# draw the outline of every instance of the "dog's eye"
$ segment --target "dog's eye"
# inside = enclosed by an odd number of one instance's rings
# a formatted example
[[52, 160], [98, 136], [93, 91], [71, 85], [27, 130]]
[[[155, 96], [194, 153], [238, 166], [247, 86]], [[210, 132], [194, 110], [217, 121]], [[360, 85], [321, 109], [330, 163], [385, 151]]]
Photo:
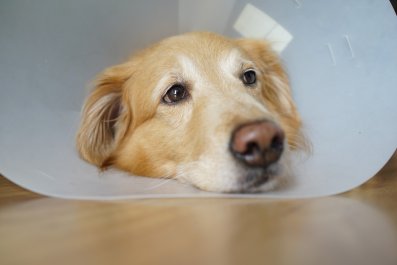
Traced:
[[243, 73], [242, 80], [245, 85], [252, 85], [256, 83], [256, 74], [254, 70], [247, 70], [247, 71]]
[[188, 96], [188, 93], [185, 87], [179, 84], [175, 84], [177, 85], [174, 85], [168, 90], [163, 98], [162, 97], [164, 103], [171, 104], [176, 103], [184, 99]]

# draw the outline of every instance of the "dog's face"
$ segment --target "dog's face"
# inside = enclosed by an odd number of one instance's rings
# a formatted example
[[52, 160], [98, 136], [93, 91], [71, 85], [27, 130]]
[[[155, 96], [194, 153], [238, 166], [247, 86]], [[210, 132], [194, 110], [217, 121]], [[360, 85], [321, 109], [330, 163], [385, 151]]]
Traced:
[[77, 140], [79, 151], [83, 158], [100, 167], [112, 165], [137, 175], [175, 178], [192, 184], [207, 191], [238, 192], [265, 190], [271, 188], [286, 171], [289, 150], [295, 147], [299, 141], [300, 120], [291, 96], [288, 81], [277, 57], [271, 50], [266, 42], [257, 40], [233, 40], [209, 33], [192, 33], [170, 38], [141, 51], [124, 64], [111, 67], [100, 75], [95, 88], [86, 102], [83, 112], [83, 118]]

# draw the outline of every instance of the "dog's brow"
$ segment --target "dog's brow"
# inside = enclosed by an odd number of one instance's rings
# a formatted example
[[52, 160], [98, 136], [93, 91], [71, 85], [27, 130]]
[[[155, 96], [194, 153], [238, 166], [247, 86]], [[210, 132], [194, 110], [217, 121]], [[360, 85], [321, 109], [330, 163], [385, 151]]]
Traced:
[[173, 77], [172, 75], [166, 74], [158, 81], [153, 91], [152, 97], [153, 101], [157, 101], [159, 96], [160, 94], [161, 96], [164, 92], [164, 91], [170, 83], [174, 82]]
[[202, 75], [200, 75], [199, 70], [197, 66], [194, 62], [193, 60], [192, 60], [188, 57], [184, 55], [179, 55], [178, 57], [178, 61], [185, 74], [191, 78], [198, 80]]
[[240, 70], [241, 65], [244, 64], [244, 60], [242, 60], [240, 52], [236, 49], [233, 49], [228, 53], [223, 56], [219, 63], [219, 67], [223, 73], [228, 75], [233, 74], [234, 74], [239, 70]]

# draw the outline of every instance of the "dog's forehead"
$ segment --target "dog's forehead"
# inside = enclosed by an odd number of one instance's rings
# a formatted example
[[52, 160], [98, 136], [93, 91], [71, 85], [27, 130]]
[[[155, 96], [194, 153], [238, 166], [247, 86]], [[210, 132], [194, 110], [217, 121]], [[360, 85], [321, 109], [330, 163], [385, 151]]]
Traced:
[[220, 73], [225, 74], [231, 74], [236, 72], [241, 66], [242, 62], [246, 61], [239, 49], [235, 48], [225, 50], [221, 51], [216, 51], [212, 52], [208, 51], [202, 54], [188, 53], [179, 53], [175, 55], [178, 70], [183, 73], [183, 75], [190, 77], [194, 77], [212, 74], [216, 74]]
[[242, 63], [247, 61], [247, 60], [238, 48], [233, 47], [229, 49], [219, 50], [217, 52], [205, 51], [193, 53], [180, 50], [177, 52], [173, 52], [166, 55], [163, 62], [156, 64], [156, 67], [161, 67], [161, 75], [153, 75], [153, 77], [157, 78], [153, 91], [153, 100], [157, 100], [158, 94], [164, 94], [165, 89], [174, 83], [185, 82], [195, 84], [197, 88], [202, 88], [219, 81], [224, 82], [227, 77], [231, 77], [237, 73], [241, 67]]

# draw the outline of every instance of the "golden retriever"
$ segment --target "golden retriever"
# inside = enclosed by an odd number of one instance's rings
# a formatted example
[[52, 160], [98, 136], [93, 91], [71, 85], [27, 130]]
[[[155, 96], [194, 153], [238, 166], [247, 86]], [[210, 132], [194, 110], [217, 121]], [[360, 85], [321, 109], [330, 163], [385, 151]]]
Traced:
[[287, 76], [277, 56], [266, 41], [249, 39], [230, 39], [213, 33], [203, 32], [195, 32], [168, 38], [137, 53], [126, 62], [109, 68], [99, 75], [94, 88], [84, 105], [81, 124], [77, 137], [77, 147], [83, 159], [103, 169], [111, 165], [136, 175], [152, 177], [172, 178], [189, 183], [203, 190], [221, 192], [257, 192], [272, 189], [285, 176], [289, 175], [289, 156], [302, 140], [300, 118], [292, 98]]

